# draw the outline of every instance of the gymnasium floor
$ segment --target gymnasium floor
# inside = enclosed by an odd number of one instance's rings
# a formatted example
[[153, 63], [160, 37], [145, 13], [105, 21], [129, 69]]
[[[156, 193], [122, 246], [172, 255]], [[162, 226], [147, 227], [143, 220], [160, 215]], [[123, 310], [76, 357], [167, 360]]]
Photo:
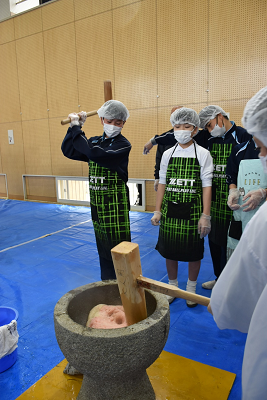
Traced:
[[[0, 200], [0, 305], [12, 307], [19, 311], [18, 325], [19, 338], [18, 349], [18, 359], [12, 367], [0, 374], [0, 400], [14, 400], [62, 361], [64, 357], [59, 348], [54, 334], [53, 311], [56, 303], [60, 297], [70, 290], [88, 283], [100, 280], [98, 258], [90, 212], [91, 208], [10, 200]], [[176, 299], [170, 306], [171, 325], [165, 351], [236, 374], [236, 378], [228, 400], [241, 400], [241, 367], [246, 335], [235, 331], [226, 330], [220, 331], [216, 326], [213, 319], [204, 306], [198, 306], [192, 309], [187, 307], [184, 300]], [[130, 212], [132, 241], [139, 244], [143, 275], [167, 283], [165, 261], [154, 248], [157, 240], [158, 228], [150, 224], [151, 213]], [[201, 288], [201, 283], [214, 278], [212, 266], [207, 242], [205, 242], [205, 254], [198, 280], [197, 293], [210, 297], [210, 292]], [[187, 263], [180, 263], [178, 280], [180, 288], [185, 289], [187, 278]]]

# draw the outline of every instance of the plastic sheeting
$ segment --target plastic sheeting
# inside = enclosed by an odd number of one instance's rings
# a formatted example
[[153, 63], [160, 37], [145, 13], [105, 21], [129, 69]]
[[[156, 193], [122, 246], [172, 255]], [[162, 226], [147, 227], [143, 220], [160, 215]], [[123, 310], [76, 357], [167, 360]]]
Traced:
[[[14, 400], [22, 393], [56, 365], [64, 358], [57, 343], [54, 330], [53, 313], [56, 302], [68, 291], [82, 285], [100, 280], [98, 257], [91, 218], [90, 208], [63, 205], [7, 200], [0, 200], [0, 305], [13, 307], [18, 310], [20, 316], [18, 322], [19, 341], [17, 362], [8, 370], [0, 374], [1, 400]], [[241, 367], [246, 335], [235, 331], [220, 331], [204, 306], [188, 308], [184, 300], [176, 298], [170, 306], [171, 316], [171, 326], [168, 339], [164, 350], [199, 362], [235, 373], [237, 377], [228, 400], [241, 399]], [[151, 225], [151, 213], [130, 212], [132, 241], [139, 244], [143, 275], [150, 278], [167, 282], [165, 261], [155, 249], [159, 228]], [[209, 296], [211, 291], [203, 290], [200, 283], [214, 278], [207, 240], [205, 246], [205, 254], [198, 280], [197, 293]], [[187, 278], [187, 263], [180, 263], [178, 280], [180, 288], [185, 289]]]

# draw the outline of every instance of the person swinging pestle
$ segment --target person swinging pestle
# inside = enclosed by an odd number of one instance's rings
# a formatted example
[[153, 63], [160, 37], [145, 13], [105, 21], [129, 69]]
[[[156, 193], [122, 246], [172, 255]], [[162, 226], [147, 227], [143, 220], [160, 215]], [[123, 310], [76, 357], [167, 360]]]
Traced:
[[111, 255], [111, 249], [122, 241], [131, 241], [130, 232], [129, 211], [130, 207], [129, 198], [129, 192], [127, 184], [128, 178], [128, 167], [129, 155], [131, 148], [131, 143], [120, 133], [126, 122], [130, 114], [124, 104], [116, 100], [109, 100], [103, 104], [97, 112], [104, 130], [103, 134], [99, 136], [94, 136], [87, 139], [84, 132], [81, 129], [86, 119], [86, 112], [78, 114], [72, 113], [68, 116], [71, 120], [70, 126], [64, 139], [61, 148], [64, 155], [71, 159], [87, 162], [89, 166], [89, 183], [91, 214], [94, 227], [96, 241], [99, 257], [102, 280], [116, 279], [116, 276]]

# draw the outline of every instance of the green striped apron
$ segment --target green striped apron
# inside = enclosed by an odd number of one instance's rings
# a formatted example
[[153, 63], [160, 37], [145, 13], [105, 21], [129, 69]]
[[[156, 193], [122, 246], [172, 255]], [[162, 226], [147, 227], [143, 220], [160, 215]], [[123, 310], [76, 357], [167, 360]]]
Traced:
[[226, 165], [233, 146], [232, 144], [218, 144], [214, 143], [210, 151], [214, 164], [214, 168], [212, 186], [211, 216], [211, 231], [208, 238], [214, 243], [221, 246], [226, 247], [228, 227], [232, 216], [232, 210], [227, 206], [228, 194], [228, 186], [226, 182]]
[[91, 213], [99, 256], [108, 259], [112, 259], [110, 250], [122, 241], [131, 241], [130, 231], [129, 210], [129, 203], [128, 188], [126, 184], [119, 176], [117, 172], [101, 166], [90, 160], [89, 163], [89, 183], [90, 197]]
[[204, 239], [200, 239], [198, 232], [198, 224], [202, 211], [202, 182], [200, 176], [200, 166], [197, 157], [193, 158], [171, 157], [168, 166], [166, 176], [166, 185], [161, 210], [162, 214], [159, 232], [158, 242], [156, 248], [164, 258], [179, 261], [197, 261], [203, 258], [204, 248]]

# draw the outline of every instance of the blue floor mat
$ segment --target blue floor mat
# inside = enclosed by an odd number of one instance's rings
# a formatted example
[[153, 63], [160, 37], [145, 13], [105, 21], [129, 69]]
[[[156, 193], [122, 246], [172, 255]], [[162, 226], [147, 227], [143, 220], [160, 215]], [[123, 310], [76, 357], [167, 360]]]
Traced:
[[[58, 346], [54, 330], [53, 313], [55, 305], [61, 296], [70, 290], [82, 285], [100, 280], [98, 256], [91, 217], [90, 208], [10, 200], [0, 200], [0, 305], [13, 307], [19, 311], [18, 326], [19, 337], [18, 350], [18, 359], [12, 367], [0, 374], [1, 400], [14, 400], [64, 358]], [[171, 323], [169, 335], [164, 350], [209, 365], [232, 372], [237, 376], [228, 400], [241, 400], [241, 368], [246, 335], [235, 331], [226, 330], [220, 331], [205, 307], [201, 306], [191, 309], [187, 307], [184, 300], [177, 299], [170, 305]], [[150, 225], [151, 213], [131, 212], [130, 217], [132, 241], [139, 244], [143, 275], [167, 283], [167, 274], [164, 260], [155, 249], [159, 229]], [[201, 288], [201, 283], [214, 278], [212, 265], [207, 240], [205, 240], [205, 255], [202, 263], [197, 286], [197, 293], [208, 296], [211, 292]], [[185, 289], [188, 274], [187, 263], [179, 263], [179, 287]]]

